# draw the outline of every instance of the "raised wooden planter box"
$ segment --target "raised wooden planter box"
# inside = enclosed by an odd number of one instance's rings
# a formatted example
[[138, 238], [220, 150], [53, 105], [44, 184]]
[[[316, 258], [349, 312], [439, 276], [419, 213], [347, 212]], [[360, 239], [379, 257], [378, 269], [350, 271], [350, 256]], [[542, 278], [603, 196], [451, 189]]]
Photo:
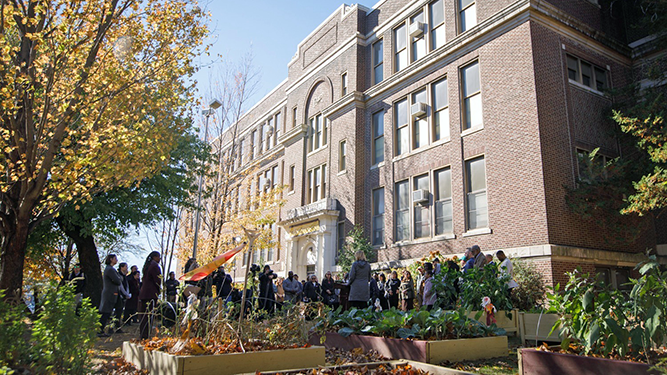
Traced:
[[646, 364], [582, 356], [541, 351], [534, 349], [520, 349], [518, 353], [519, 359], [519, 375], [555, 375], [570, 374], [613, 375], [648, 375], [659, 374], [648, 370], [652, 367]]
[[[441, 375], [474, 375], [471, 373], [457, 370], [416, 361], [398, 360], [393, 361], [377, 362], [368, 363], [336, 366], [329, 366], [321, 368], [335, 371], [337, 373], [356, 369], [354, 368], [364, 367], [369, 370], [373, 370], [383, 366], [387, 369], [396, 369], [398, 366], [409, 365], [414, 369], [418, 369], [426, 372], [430, 374]], [[308, 374], [312, 373], [313, 368], [308, 368], [306, 369], [300, 369], [272, 372], [262, 372], [262, 375], [287, 375]], [[255, 375], [255, 373], [250, 374], [240, 374], [243, 375]]]
[[[324, 344], [326, 348], [336, 347], [345, 350], [350, 350], [356, 348], [361, 348], [365, 351], [373, 349], [385, 357], [395, 359], [406, 359], [421, 362], [436, 364], [446, 361], [474, 360], [504, 356], [508, 355], [507, 336], [502, 336], [466, 339], [433, 341], [415, 340], [409, 340], [358, 335], [352, 335], [344, 337], [336, 333], [327, 333]], [[320, 336], [316, 335], [310, 338], [310, 343], [315, 345], [320, 343]]]
[[[505, 311], [499, 311], [495, 314], [496, 322], [496, 326], [505, 330], [508, 334], [519, 335], [519, 314], [518, 310], [512, 310], [510, 319]], [[482, 312], [482, 314], [478, 321], [486, 325], [486, 314]], [[471, 312], [468, 317], [475, 320], [475, 317], [478, 312]]]
[[254, 373], [261, 371], [272, 371], [299, 368], [325, 366], [325, 348], [321, 346], [314, 346], [305, 348], [225, 354], [219, 355], [187, 356], [178, 356], [159, 351], [146, 351], [141, 346], [128, 342], [124, 342], [122, 352], [125, 360], [134, 364], [137, 368], [149, 370], [151, 374], [185, 375]]
[[520, 336], [521, 336], [522, 343], [532, 340], [539, 342], [547, 341], [552, 342], [560, 342], [559, 334], [560, 330], [557, 330], [550, 335], [551, 330], [555, 323], [559, 320], [560, 316], [556, 314], [549, 314], [527, 313], [522, 312], [518, 314]]

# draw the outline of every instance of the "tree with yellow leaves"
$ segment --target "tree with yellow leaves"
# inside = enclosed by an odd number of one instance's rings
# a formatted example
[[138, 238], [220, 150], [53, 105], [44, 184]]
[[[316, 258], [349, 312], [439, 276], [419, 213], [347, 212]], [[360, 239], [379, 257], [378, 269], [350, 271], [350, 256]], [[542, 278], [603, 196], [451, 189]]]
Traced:
[[193, 86], [185, 81], [195, 72], [193, 58], [206, 50], [201, 41], [207, 34], [203, 12], [193, 0], [0, 0], [0, 167], [0, 289], [6, 289], [8, 299], [19, 292], [22, 284], [24, 260], [28, 235], [32, 228], [41, 221], [55, 216], [66, 202], [87, 201], [94, 194], [117, 187], [129, 186], [155, 173], [165, 164], [182, 128], [188, 102], [193, 100]]

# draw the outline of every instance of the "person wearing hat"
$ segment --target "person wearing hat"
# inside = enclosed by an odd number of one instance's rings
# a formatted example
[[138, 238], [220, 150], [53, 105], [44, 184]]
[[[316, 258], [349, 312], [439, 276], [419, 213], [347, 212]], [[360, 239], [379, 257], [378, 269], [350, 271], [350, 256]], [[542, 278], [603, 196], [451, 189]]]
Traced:
[[85, 275], [81, 270], [80, 264], [76, 263], [74, 266], [72, 271], [69, 276], [67, 280], [73, 284], [74, 288], [74, 293], [76, 298], [77, 306], [81, 302], [85, 287], [86, 283], [86, 279]]

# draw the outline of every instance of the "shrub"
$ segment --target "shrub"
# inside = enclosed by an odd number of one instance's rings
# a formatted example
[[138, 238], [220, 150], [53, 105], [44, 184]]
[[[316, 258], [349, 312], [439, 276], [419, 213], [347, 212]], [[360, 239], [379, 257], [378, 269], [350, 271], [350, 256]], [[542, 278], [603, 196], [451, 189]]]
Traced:
[[374, 252], [370, 241], [364, 236], [363, 229], [359, 226], [355, 226], [353, 230], [349, 233], [348, 238], [344, 247], [340, 252], [338, 256], [337, 263], [341, 268], [343, 275], [350, 271], [351, 266], [355, 261], [355, 254], [358, 250], [362, 250], [365, 254], [368, 261], [370, 262], [374, 256]]
[[4, 298], [4, 292], [0, 290], [0, 374], [3, 366], [12, 367], [16, 367], [28, 362], [29, 358], [28, 342], [23, 337], [27, 331], [25, 305], [21, 303], [13, 304], [7, 302]]
[[511, 296], [513, 307], [522, 311], [535, 311], [541, 307], [545, 298], [546, 292], [546, 288], [543, 274], [536, 270], [534, 266], [530, 262], [516, 260], [518, 261], [513, 261], [513, 268], [514, 278], [518, 285], [513, 291]]

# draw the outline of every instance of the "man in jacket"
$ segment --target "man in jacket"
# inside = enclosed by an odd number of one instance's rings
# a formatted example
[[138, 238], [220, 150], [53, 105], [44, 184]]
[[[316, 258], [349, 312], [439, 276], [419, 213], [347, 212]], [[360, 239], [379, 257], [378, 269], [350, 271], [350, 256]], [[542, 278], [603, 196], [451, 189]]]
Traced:
[[289, 303], [295, 304], [298, 302], [297, 297], [299, 290], [299, 285], [298, 287], [299, 281], [295, 280], [293, 272], [289, 270], [288, 276], [283, 282], [282, 286], [285, 292], [285, 296], [286, 302], [291, 302]]
[[474, 245], [471, 247], [471, 251], [474, 257], [474, 268], [482, 270], [484, 267], [488, 262], [487, 258], [486, 258], [485, 254], [482, 253], [480, 248], [478, 245]]

